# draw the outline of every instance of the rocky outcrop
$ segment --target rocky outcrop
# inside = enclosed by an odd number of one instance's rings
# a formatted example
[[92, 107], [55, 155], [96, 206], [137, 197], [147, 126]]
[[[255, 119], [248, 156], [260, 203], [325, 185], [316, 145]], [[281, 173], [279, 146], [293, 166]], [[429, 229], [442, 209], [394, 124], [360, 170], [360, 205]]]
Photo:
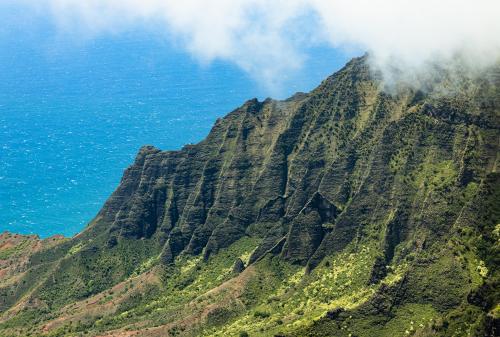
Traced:
[[245, 267], [245, 265], [243, 261], [239, 258], [235, 260], [235, 262], [232, 269], [232, 273], [237, 274], [238, 274], [244, 271]]

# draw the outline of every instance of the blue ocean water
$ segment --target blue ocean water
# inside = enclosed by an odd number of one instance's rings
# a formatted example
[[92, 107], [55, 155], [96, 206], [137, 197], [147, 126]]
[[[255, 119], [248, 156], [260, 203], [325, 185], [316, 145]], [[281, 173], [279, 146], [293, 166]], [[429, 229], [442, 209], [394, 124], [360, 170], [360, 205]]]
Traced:
[[[132, 161], [139, 147], [149, 143], [166, 150], [179, 149], [183, 144], [199, 142], [208, 133], [214, 121], [253, 97], [264, 98], [273, 94], [234, 65], [224, 62], [201, 65], [189, 55], [169, 43], [159, 34], [138, 30], [132, 32], [80, 41], [71, 36], [62, 36], [44, 19], [24, 17], [22, 21], [14, 8], [5, 9], [0, 6], [0, 17], [3, 23], [0, 29], [0, 232], [5, 230], [21, 233], [35, 233], [43, 237], [56, 234], [73, 235], [82, 229], [95, 215], [106, 199], [118, 184], [123, 171]], [[319, 48], [310, 52], [311, 57], [302, 71], [283, 78], [284, 89], [277, 96], [285, 97], [297, 91], [308, 91], [346, 62], [348, 56], [332, 50]]]

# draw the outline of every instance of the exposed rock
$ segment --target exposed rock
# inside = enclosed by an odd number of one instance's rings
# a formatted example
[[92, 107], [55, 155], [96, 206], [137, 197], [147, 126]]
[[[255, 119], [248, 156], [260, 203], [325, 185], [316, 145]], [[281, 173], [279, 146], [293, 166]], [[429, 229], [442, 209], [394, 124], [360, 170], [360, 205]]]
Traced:
[[235, 262], [232, 269], [232, 273], [238, 274], [245, 270], [245, 265], [243, 261], [239, 258], [235, 261]]

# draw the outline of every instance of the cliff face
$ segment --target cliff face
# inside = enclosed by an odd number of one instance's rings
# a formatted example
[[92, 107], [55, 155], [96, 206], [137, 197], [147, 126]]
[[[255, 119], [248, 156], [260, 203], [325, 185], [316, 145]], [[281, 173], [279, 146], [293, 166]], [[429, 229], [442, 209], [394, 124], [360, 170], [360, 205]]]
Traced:
[[[264, 313], [249, 315], [263, 303], [253, 297], [236, 303], [229, 301], [215, 310], [212, 302], [202, 302], [197, 319], [215, 330], [194, 330], [198, 333], [238, 333], [236, 329], [253, 330], [252, 318], [260, 322], [258, 334], [282, 333], [303, 335], [393, 334], [390, 325], [418, 319], [435, 319], [409, 331], [424, 335], [456, 333], [466, 327], [483, 334], [492, 332], [498, 322], [498, 251], [499, 195], [498, 155], [500, 120], [500, 71], [493, 69], [476, 78], [451, 82], [444, 76], [424, 92], [401, 88], [396, 95], [385, 92], [378, 78], [370, 70], [364, 57], [353, 60], [309, 94], [297, 94], [286, 101], [251, 100], [216, 123], [206, 140], [177, 151], [161, 151], [151, 146], [143, 147], [132, 166], [125, 171], [122, 181], [92, 223], [77, 237], [31, 255], [18, 280], [0, 289], [3, 294], [3, 328], [19, 331], [11, 322], [21, 307], [37, 312], [42, 307], [53, 315], [68, 315], [67, 306], [118, 286], [128, 279], [153, 274], [165, 281], [154, 282], [157, 293], [138, 302], [136, 306], [178, 293], [191, 286], [212, 262], [228, 257], [228, 265], [217, 271], [223, 275], [206, 289], [201, 285], [182, 302], [185, 309], [192, 297], [240, 282], [245, 284], [241, 297], [251, 294], [265, 298], [282, 304], [277, 315], [288, 305], [303, 307], [297, 317], [284, 314], [266, 326]], [[162, 333], [196, 334], [191, 330], [177, 330], [189, 310], [167, 305], [164, 310], [177, 310], [161, 320], [138, 315], [165, 327]], [[92, 317], [81, 331], [100, 331], [127, 326], [124, 322], [98, 329]], [[254, 277], [257, 270], [280, 284], [267, 289]], [[195, 273], [187, 278], [184, 267], [196, 261]], [[359, 272], [342, 281], [343, 267]], [[133, 305], [125, 311], [112, 310], [109, 317], [133, 310]], [[316, 304], [309, 304], [324, 297], [332, 299]], [[454, 309], [460, 319], [448, 319]], [[303, 274], [301, 284], [291, 281]], [[283, 293], [272, 293], [284, 285]], [[133, 327], [148, 335], [139, 325]], [[362, 293], [361, 299], [351, 297]]]
[[[388, 230], [395, 226], [400, 233], [393, 233], [393, 240], [403, 241], [419, 226], [425, 233], [421, 240], [436, 240], [447, 232], [466, 200], [451, 200], [434, 211], [429, 208], [423, 217], [421, 210], [434, 205], [433, 197], [451, 195], [472, 183], [476, 184], [490, 172], [495, 171], [498, 121], [497, 116], [498, 95], [477, 94], [472, 90], [488, 90], [490, 83], [484, 83], [458, 97], [431, 98], [420, 92], [404, 92], [393, 98], [382, 91], [362, 59], [353, 61], [310, 94], [296, 96], [284, 102], [252, 100], [217, 122], [207, 139], [199, 144], [187, 146], [180, 151], [163, 152], [152, 147], [142, 147], [133, 166], [127, 170], [119, 187], [98, 215], [113, 241], [123, 238], [156, 238], [163, 250], [163, 261], [169, 263], [182, 252], [208, 255], [246, 235], [257, 234], [265, 239], [252, 257], [252, 262], [278, 244], [284, 245], [278, 250], [283, 257], [294, 263], [314, 265], [324, 255], [343, 248], [370, 222], [383, 222], [388, 213], [395, 213]], [[450, 179], [456, 179], [458, 185], [448, 184]]]

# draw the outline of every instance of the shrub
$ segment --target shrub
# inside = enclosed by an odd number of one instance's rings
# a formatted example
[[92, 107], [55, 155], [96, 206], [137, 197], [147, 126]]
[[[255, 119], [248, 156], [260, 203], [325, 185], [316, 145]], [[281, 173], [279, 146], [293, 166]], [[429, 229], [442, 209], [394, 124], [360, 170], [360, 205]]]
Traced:
[[270, 313], [263, 311], [257, 311], [254, 313], [254, 317], [259, 318], [266, 318], [270, 316]]
[[229, 319], [233, 316], [233, 312], [226, 308], [225, 308], [219, 307], [221, 308], [215, 308], [207, 314], [207, 320], [209, 324], [219, 325], [223, 324]]

